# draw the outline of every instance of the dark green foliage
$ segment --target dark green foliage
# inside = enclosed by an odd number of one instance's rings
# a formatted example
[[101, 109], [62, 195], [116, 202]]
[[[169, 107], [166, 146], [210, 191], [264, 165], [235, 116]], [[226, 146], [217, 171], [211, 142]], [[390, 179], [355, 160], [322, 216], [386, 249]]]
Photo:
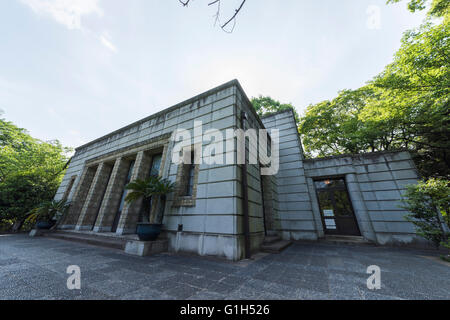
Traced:
[[297, 112], [292, 104], [288, 103], [282, 103], [268, 96], [264, 96], [260, 95], [258, 98], [252, 97], [251, 102], [256, 111], [259, 116], [265, 116], [289, 109], [293, 110], [296, 122], [299, 123], [300, 118]]
[[126, 202], [131, 203], [140, 199], [141, 198], [149, 198], [155, 195], [164, 195], [169, 193], [173, 191], [175, 186], [172, 182], [167, 179], [164, 179], [158, 176], [151, 176], [144, 180], [138, 179], [133, 181], [129, 183], [126, 187], [127, 190], [129, 190], [125, 199]]
[[52, 200], [62, 179], [68, 159], [66, 154], [71, 150], [62, 146], [58, 141], [45, 142], [32, 138], [26, 131], [3, 119], [0, 119], [0, 224], [7, 227], [18, 221], [23, 221], [30, 211], [43, 202]]
[[[163, 198], [164, 200], [166, 195], [174, 191], [175, 187], [174, 183], [167, 179], [152, 175], [145, 179], [138, 179], [131, 182], [125, 187], [128, 191], [125, 200], [126, 202], [131, 203], [143, 199], [145, 203], [148, 203], [150, 198], [152, 198], [152, 201], [157, 201], [159, 206], [161, 202]], [[150, 217], [151, 211], [150, 213], [151, 208], [146, 208], [148, 211], [145, 218], [149, 221], [162, 221], [163, 216], [161, 212], [156, 212], [156, 217]]]
[[69, 208], [69, 204], [64, 200], [55, 201], [54, 199], [50, 201], [45, 201], [31, 211], [29, 215], [26, 220], [27, 221], [34, 223], [38, 221], [43, 221], [47, 222], [57, 218], [57, 215], [64, 215]]
[[417, 30], [405, 32], [400, 50], [395, 54], [393, 62], [381, 73], [361, 89], [341, 91], [335, 99], [308, 106], [305, 116], [301, 119], [299, 128], [306, 151], [311, 156], [327, 156], [339, 154], [404, 149], [410, 150], [423, 177], [435, 177], [448, 178], [450, 173], [450, 21], [447, 19], [437, 25], [427, 22]]
[[[424, 0], [410, 0], [408, 4], [408, 9], [412, 12], [420, 11], [425, 9], [427, 4], [431, 5], [428, 13], [431, 16], [438, 17], [442, 17], [449, 14], [450, 0], [430, 0], [432, 1]], [[403, 0], [388, 0], [387, 3], [397, 3]]]
[[[450, 183], [446, 180], [436, 179], [432, 178], [427, 181], [421, 181], [415, 185], [408, 186], [403, 200], [405, 204], [404, 208], [411, 212], [405, 218], [416, 226], [417, 230], [417, 234], [434, 243], [438, 248], [440, 245], [449, 246], [449, 239], [450, 233], [446, 231], [442, 224], [444, 221], [450, 228], [450, 222], [449, 218], [450, 212]], [[438, 212], [443, 217], [440, 219]]]

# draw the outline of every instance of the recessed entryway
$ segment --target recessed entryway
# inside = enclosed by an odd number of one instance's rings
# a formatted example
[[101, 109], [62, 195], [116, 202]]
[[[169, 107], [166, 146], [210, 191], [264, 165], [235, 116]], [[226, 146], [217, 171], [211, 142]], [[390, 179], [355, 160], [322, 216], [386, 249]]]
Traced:
[[348, 235], [359, 236], [361, 235], [354, 213], [346, 186], [344, 178], [332, 178], [328, 179], [318, 180], [314, 182], [318, 200], [325, 234], [334, 235]]

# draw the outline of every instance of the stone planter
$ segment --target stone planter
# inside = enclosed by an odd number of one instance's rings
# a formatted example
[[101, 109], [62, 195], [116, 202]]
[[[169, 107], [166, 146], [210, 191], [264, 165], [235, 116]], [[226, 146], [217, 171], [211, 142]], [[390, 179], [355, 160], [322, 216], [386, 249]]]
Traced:
[[55, 225], [55, 221], [37, 221], [35, 227], [39, 230], [48, 230]]
[[139, 240], [144, 241], [152, 241], [156, 240], [161, 232], [162, 224], [142, 223], [138, 223], [137, 226], [137, 233]]

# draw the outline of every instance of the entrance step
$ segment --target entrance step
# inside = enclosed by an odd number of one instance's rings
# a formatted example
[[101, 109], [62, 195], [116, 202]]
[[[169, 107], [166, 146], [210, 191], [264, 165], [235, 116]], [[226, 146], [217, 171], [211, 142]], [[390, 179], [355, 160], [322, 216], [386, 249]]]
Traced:
[[276, 240], [272, 238], [268, 240], [269, 242], [264, 241], [261, 247], [261, 251], [263, 252], [270, 253], [280, 253], [285, 249], [293, 243], [291, 241], [281, 240], [278, 236]]
[[278, 232], [273, 230], [267, 230], [266, 232], [266, 236], [278, 236]]
[[357, 245], [374, 245], [374, 243], [369, 241], [364, 238], [360, 236], [354, 236], [334, 235], [327, 235], [319, 241], [326, 243], [340, 244]]
[[126, 245], [127, 241], [134, 239], [134, 235], [130, 236], [119, 236], [112, 233], [108, 234], [86, 232], [68, 231], [61, 231], [51, 231], [43, 233], [42, 236], [69, 241], [94, 245], [124, 250]]
[[265, 236], [263, 244], [270, 244], [281, 240], [281, 238], [277, 235], [267, 235], [269, 236]]
[[131, 240], [127, 241], [125, 248], [125, 253], [133, 255], [142, 256], [146, 256], [150, 255], [157, 254], [168, 251], [168, 245], [169, 243], [167, 239], [159, 239], [161, 240], [149, 241], [141, 241]]

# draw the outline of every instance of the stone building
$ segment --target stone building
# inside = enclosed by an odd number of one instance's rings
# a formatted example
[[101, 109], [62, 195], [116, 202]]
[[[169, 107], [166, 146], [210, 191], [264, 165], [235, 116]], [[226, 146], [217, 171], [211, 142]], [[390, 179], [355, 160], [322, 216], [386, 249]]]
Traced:
[[[354, 236], [379, 244], [410, 244], [418, 242], [413, 225], [403, 218], [406, 212], [401, 208], [401, 195], [406, 185], [415, 183], [418, 177], [414, 164], [408, 152], [383, 152], [314, 159], [305, 159], [292, 111], [289, 110], [261, 118], [256, 114], [238, 81], [234, 80], [127, 126], [77, 148], [56, 196], [71, 201], [70, 210], [58, 227], [63, 230], [122, 235], [135, 233], [137, 223], [142, 219], [141, 204], [137, 203], [129, 205], [123, 201], [125, 193], [124, 186], [130, 181], [153, 174], [158, 174], [176, 183], [176, 191], [169, 195], [165, 206], [163, 236], [168, 239], [169, 251], [181, 251], [225, 257], [234, 260], [242, 259], [250, 253], [258, 251], [268, 237], [278, 236], [285, 240], [317, 240], [330, 235]], [[176, 130], [184, 129], [193, 136], [193, 143], [204, 148], [211, 142], [196, 136], [195, 121], [201, 122], [202, 133], [214, 128], [224, 133], [226, 139], [223, 144], [234, 148], [223, 148], [225, 159], [237, 159], [236, 137], [226, 137], [226, 129], [268, 129], [270, 143], [277, 128], [279, 145], [271, 148], [272, 155], [279, 153], [279, 167], [276, 175], [261, 175], [262, 162], [252, 163], [248, 160], [256, 151], [246, 144], [245, 164], [230, 163], [174, 164], [171, 157], [176, 141], [170, 138]]]

